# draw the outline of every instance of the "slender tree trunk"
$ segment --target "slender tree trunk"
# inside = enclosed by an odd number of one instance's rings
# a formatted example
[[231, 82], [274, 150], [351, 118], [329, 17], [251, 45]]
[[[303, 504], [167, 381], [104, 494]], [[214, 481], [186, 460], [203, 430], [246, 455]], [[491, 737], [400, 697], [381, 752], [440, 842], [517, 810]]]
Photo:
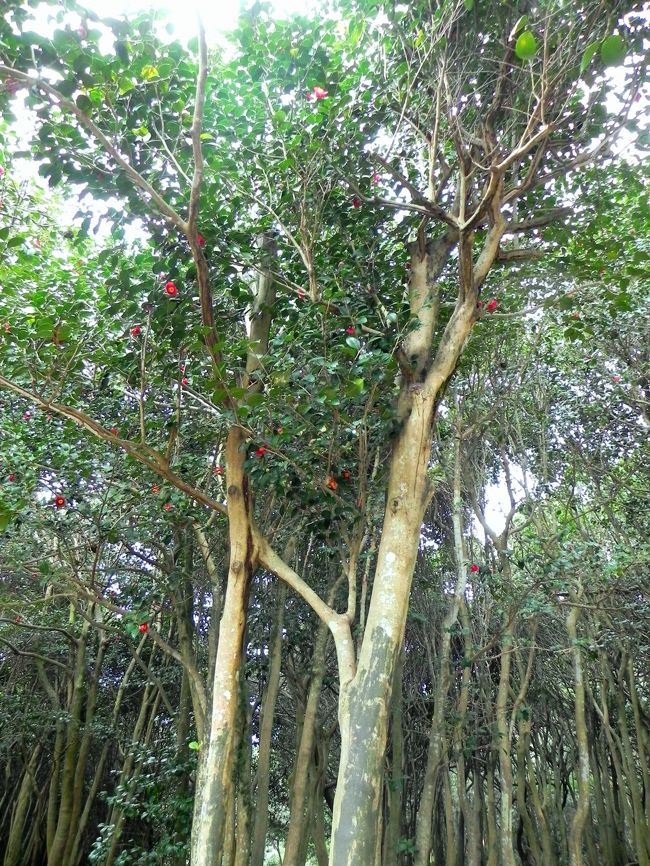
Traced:
[[67, 737], [63, 765], [57, 825], [53, 840], [48, 852], [48, 866], [64, 866], [64, 854], [71, 830], [72, 815], [75, 810], [75, 776], [80, 740], [81, 712], [83, 703], [87, 636], [90, 628], [90, 622], [84, 621], [81, 633], [77, 640], [74, 673], [67, 731]]
[[391, 740], [392, 749], [390, 783], [388, 787], [388, 820], [386, 824], [384, 846], [383, 866], [398, 866], [398, 846], [401, 834], [401, 828], [403, 801], [404, 771], [404, 739], [402, 713], [402, 678], [404, 659], [402, 652], [399, 657], [396, 669], [392, 695]]
[[426, 769], [416, 823], [416, 866], [425, 866], [429, 863], [432, 840], [432, 826], [439, 771], [445, 736], [445, 707], [451, 681], [450, 656], [452, 634], [465, 593], [467, 582], [467, 566], [463, 533], [461, 485], [461, 437], [458, 431], [455, 444], [453, 507], [454, 546], [456, 569], [456, 583], [455, 592], [442, 626], [438, 673], [434, 701], [434, 713], [430, 727]]
[[496, 708], [496, 727], [497, 737], [496, 748], [499, 764], [499, 778], [501, 793], [500, 828], [500, 845], [502, 866], [516, 866], [513, 844], [513, 784], [509, 730], [507, 714], [507, 707], [510, 688], [510, 676], [512, 655], [513, 631], [512, 624], [506, 623], [501, 644], [501, 655], [500, 674]]
[[271, 745], [275, 707], [279, 690], [281, 671], [282, 645], [282, 629], [287, 590], [287, 585], [281, 581], [276, 588], [276, 609], [270, 636], [270, 658], [268, 680], [261, 708], [257, 767], [256, 800], [250, 866], [263, 866], [268, 824], [269, 784], [270, 772]]
[[309, 770], [312, 765], [316, 730], [317, 714], [325, 669], [325, 654], [329, 633], [327, 628], [322, 622], [318, 628], [312, 660], [312, 668], [300, 739], [295, 761], [295, 769], [293, 783], [291, 789], [291, 808], [283, 861], [283, 866], [299, 866], [303, 840], [308, 831], [306, 815]]
[[32, 799], [34, 788], [34, 776], [42, 746], [38, 743], [33, 750], [29, 760], [25, 767], [18, 792], [11, 820], [3, 862], [3, 866], [22, 866], [21, 854], [24, 850], [24, 825]]
[[252, 528], [252, 505], [247, 479], [243, 472], [246, 454], [244, 431], [234, 426], [229, 433], [226, 448], [226, 457], [230, 546], [230, 563], [215, 666], [208, 739], [202, 745], [196, 791], [191, 843], [191, 866], [218, 866], [221, 857], [227, 814], [227, 794], [233, 780], [234, 732], [237, 715], [239, 681], [249, 585], [256, 558]]
[[569, 835], [569, 866], [583, 866], [583, 838], [589, 811], [589, 749], [585, 710], [585, 690], [580, 646], [577, 641], [577, 623], [580, 611], [579, 605], [573, 604], [570, 609], [566, 622], [567, 633], [570, 641], [574, 673], [576, 734], [578, 750], [578, 766], [577, 770], [578, 790], [578, 802]]

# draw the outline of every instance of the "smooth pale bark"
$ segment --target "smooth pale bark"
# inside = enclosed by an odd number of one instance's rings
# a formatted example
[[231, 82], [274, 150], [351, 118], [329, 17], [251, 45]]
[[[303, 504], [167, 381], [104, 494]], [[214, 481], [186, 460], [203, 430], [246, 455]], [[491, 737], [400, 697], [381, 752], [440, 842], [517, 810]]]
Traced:
[[202, 743], [201, 758], [198, 774], [191, 842], [191, 866], [218, 866], [221, 857], [227, 814], [227, 795], [233, 780], [233, 763], [242, 648], [246, 618], [246, 608], [249, 586], [256, 560], [256, 552], [252, 527], [252, 503], [244, 466], [246, 448], [244, 431], [236, 426], [229, 431], [226, 448], [226, 464], [230, 549], [229, 569], [215, 667], [207, 742]]
[[268, 680], [262, 703], [260, 719], [256, 785], [256, 801], [250, 866], [263, 866], [269, 815], [268, 813], [271, 746], [275, 708], [279, 691], [282, 653], [282, 632], [287, 590], [286, 584], [282, 582], [277, 585], [276, 596], [276, 608], [269, 642], [270, 646], [270, 656]]
[[400, 653], [396, 668], [392, 694], [391, 728], [390, 732], [391, 742], [391, 765], [390, 782], [387, 793], [388, 805], [388, 820], [385, 826], [383, 861], [383, 866], [398, 866], [398, 846], [401, 833], [401, 827], [403, 800], [404, 772], [404, 738], [402, 712], [402, 679], [404, 660], [404, 653]]
[[[434, 243], [411, 245], [410, 324], [400, 355], [402, 381], [397, 413], [401, 427], [392, 449], [386, 495], [386, 505], [368, 615], [355, 676], [341, 684], [339, 710], [341, 737], [341, 756], [334, 807], [330, 863], [334, 866], [369, 866], [375, 855], [392, 683], [396, 661], [401, 649], [423, 517], [433, 491], [428, 474], [436, 408], [443, 387], [455, 369], [476, 317], [477, 292], [496, 256], [506, 223], [496, 207], [492, 209], [492, 222], [474, 266], [471, 232], [459, 237], [453, 230]], [[457, 302], [432, 358], [432, 349], [437, 326], [440, 292], [437, 280], [458, 240], [459, 288]], [[496, 171], [492, 194], [497, 202], [503, 187]]]
[[589, 749], [585, 710], [585, 689], [581, 650], [578, 643], [577, 626], [580, 610], [577, 603], [572, 605], [566, 619], [566, 628], [570, 643], [574, 677], [576, 738], [578, 750], [578, 762], [577, 773], [578, 793], [577, 804], [569, 834], [569, 866], [583, 866], [583, 840], [585, 827], [589, 813], [589, 784], [590, 780]]

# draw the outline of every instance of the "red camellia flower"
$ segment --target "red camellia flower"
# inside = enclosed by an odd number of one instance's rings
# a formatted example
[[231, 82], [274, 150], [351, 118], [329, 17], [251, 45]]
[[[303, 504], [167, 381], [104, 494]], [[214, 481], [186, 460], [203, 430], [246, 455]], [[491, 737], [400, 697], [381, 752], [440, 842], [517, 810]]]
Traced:
[[189, 385], [189, 380], [187, 377], [183, 377], [181, 381], [181, 384], [185, 386]]
[[200, 233], [198, 233], [197, 236], [197, 240], [198, 244], [201, 248], [205, 247], [205, 243], [206, 243], [204, 236]]
[[470, 567], [470, 571], [473, 573], [478, 573], [479, 571], [479, 566], [475, 564], [472, 564]]
[[343, 480], [347, 480], [346, 481], [350, 479], [351, 475], [350, 471], [346, 470], [343, 470], [341, 474]]
[[255, 456], [259, 458], [263, 457], [266, 453], [268, 449], [264, 446], [261, 446], [255, 450]]
[[153, 486], [152, 484], [151, 492], [155, 494], [157, 494], [160, 492], [160, 488], [159, 486], [154, 484]]
[[9, 482], [13, 482], [15, 479], [15, 475], [13, 474], [9, 474], [8, 476], [8, 480]]
[[130, 332], [132, 337], [137, 337], [141, 332], [141, 325], [137, 325], [132, 328]]
[[356, 332], [356, 330], [354, 326], [348, 326], [346, 329], [346, 333], [349, 334], [355, 334]]
[[61, 508], [65, 506], [66, 502], [65, 498], [64, 497], [59, 495], [55, 498], [54, 503], [55, 507], [57, 508]]
[[361, 202], [359, 198], [355, 196], [352, 200], [352, 204], [354, 208], [358, 208], [357, 209], [361, 207]]
[[313, 95], [317, 101], [324, 99], [328, 96], [328, 91], [323, 88], [319, 86], [315, 86], [313, 89]]
[[327, 480], [327, 486], [329, 489], [333, 491], [337, 489], [338, 485], [335, 479], [331, 477], [330, 476]]
[[145, 623], [141, 623], [138, 627], [139, 632], [143, 634], [147, 633], [148, 631], [148, 625], [145, 621]]
[[165, 290], [167, 294], [172, 297], [177, 296], [178, 292], [177, 287], [173, 281], [168, 281], [165, 286]]
[[171, 502], [166, 502], [163, 507], [164, 507], [164, 510], [168, 512], [172, 510], [173, 506]]
[[112, 427], [111, 426], [110, 431], [113, 435], [118, 435], [119, 433], [119, 431], [117, 427]]
[[498, 303], [496, 299], [493, 298], [487, 303], [486, 307], [486, 311], [491, 313], [492, 312], [496, 309]]
[[216, 475], [223, 475], [225, 470], [224, 471], [224, 467], [220, 466], [215, 466], [212, 472]]

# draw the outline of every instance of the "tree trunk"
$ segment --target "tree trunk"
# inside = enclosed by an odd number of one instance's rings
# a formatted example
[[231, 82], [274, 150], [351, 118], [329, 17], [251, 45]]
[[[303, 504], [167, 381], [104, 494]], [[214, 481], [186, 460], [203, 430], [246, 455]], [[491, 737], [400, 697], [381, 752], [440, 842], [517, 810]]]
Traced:
[[202, 745], [196, 790], [191, 842], [191, 866], [218, 866], [221, 857], [227, 814], [227, 794], [233, 780], [234, 732], [237, 715], [239, 681], [249, 585], [256, 558], [256, 554], [252, 529], [252, 504], [244, 466], [246, 455], [244, 431], [234, 426], [229, 432], [226, 448], [226, 465], [228, 488], [228, 506], [230, 549], [229, 569], [215, 666], [208, 739]]
[[24, 825], [31, 801], [34, 788], [34, 776], [42, 746], [37, 743], [24, 770], [12, 817], [7, 840], [7, 845], [4, 856], [3, 866], [20, 866], [25, 861], [20, 858], [24, 850], [23, 842], [24, 836]]
[[574, 672], [576, 736], [578, 749], [578, 766], [577, 770], [578, 788], [578, 797], [577, 806], [569, 834], [569, 866], [582, 866], [583, 862], [582, 846], [585, 827], [589, 811], [589, 751], [585, 709], [585, 694], [581, 650], [577, 640], [577, 623], [580, 610], [575, 603], [570, 609], [566, 622], [567, 633], [570, 641]]
[[274, 714], [280, 684], [282, 649], [282, 629], [287, 590], [287, 585], [281, 581], [276, 588], [276, 609], [270, 636], [270, 658], [268, 680], [262, 704], [260, 719], [255, 812], [250, 866], [263, 866], [268, 824], [269, 787], [271, 748]]
[[311, 676], [298, 749], [296, 756], [294, 778], [291, 790], [291, 808], [283, 861], [283, 866], [300, 866], [300, 853], [303, 847], [303, 840], [309, 831], [305, 813], [308, 800], [308, 777], [313, 761], [318, 704], [320, 699], [325, 668], [325, 654], [329, 633], [325, 624], [320, 623], [318, 629], [313, 655]]
[[463, 533], [461, 485], [461, 437], [458, 431], [455, 446], [453, 502], [454, 551], [457, 577], [455, 592], [442, 626], [438, 674], [434, 702], [434, 712], [429, 733], [429, 741], [423, 787], [416, 822], [416, 847], [415, 866], [427, 866], [430, 860], [432, 837], [432, 826], [439, 771], [445, 736], [445, 707], [451, 681], [450, 656], [452, 634], [465, 593], [467, 582], [467, 566]]

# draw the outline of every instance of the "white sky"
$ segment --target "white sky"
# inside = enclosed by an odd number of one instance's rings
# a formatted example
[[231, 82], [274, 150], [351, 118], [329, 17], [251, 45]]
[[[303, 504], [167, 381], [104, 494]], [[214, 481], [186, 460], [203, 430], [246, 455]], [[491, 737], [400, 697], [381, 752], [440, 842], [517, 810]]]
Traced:
[[[196, 14], [200, 12], [206, 31], [208, 44], [215, 44], [219, 33], [234, 28], [241, 9], [249, 7], [251, 3], [238, 0], [165, 0], [159, 3], [152, 0], [85, 0], [84, 6], [102, 16], [119, 17], [152, 8], [168, 11], [167, 20], [174, 25], [176, 36], [185, 41], [196, 34]], [[273, 7], [278, 15], [284, 16], [299, 12], [305, 13], [319, 5], [315, 0], [274, 0]]]

